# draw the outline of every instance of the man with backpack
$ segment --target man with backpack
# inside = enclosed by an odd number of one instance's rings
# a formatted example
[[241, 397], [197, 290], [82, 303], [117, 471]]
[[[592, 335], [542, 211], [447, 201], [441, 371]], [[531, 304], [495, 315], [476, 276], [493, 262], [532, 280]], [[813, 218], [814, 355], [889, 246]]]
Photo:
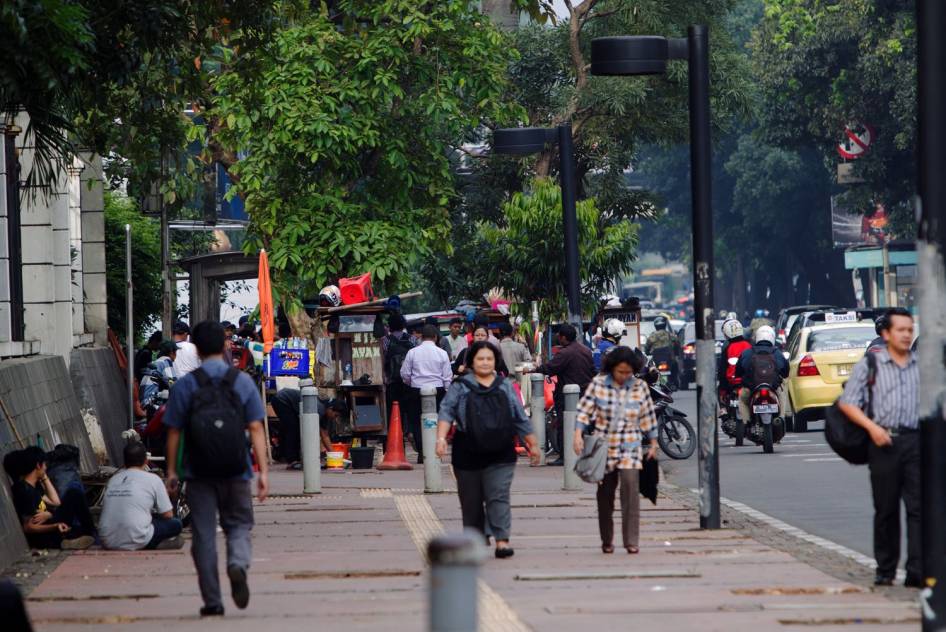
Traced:
[[[251, 377], [227, 364], [224, 358], [224, 330], [218, 322], [204, 321], [192, 328], [191, 339], [203, 364], [178, 380], [171, 390], [163, 422], [168, 427], [167, 450], [167, 485], [172, 494], [177, 491], [179, 478], [187, 482], [187, 494], [193, 534], [192, 556], [196, 567], [204, 605], [200, 610], [201, 616], [220, 616], [224, 614], [217, 567], [216, 530], [218, 519], [227, 539], [227, 571], [233, 599], [238, 608], [245, 608], [249, 600], [247, 574], [251, 559], [251, 530], [254, 524], [251, 487], [253, 472], [246, 437], [247, 430], [259, 468], [257, 498], [262, 502], [268, 496], [268, 471], [263, 424], [265, 411], [258, 391]], [[178, 462], [178, 449], [183, 443], [183, 458]]]
[[755, 345], [741, 353], [735, 371], [735, 378], [740, 379], [743, 387], [740, 392], [739, 399], [740, 416], [745, 423], [749, 422], [751, 415], [749, 408], [750, 399], [754, 389], [761, 384], [768, 384], [777, 392], [782, 415], [786, 413], [785, 396], [781, 381], [788, 376], [789, 368], [788, 362], [782, 353], [775, 345], [776, 336], [773, 328], [764, 324], [756, 330], [754, 336]]
[[398, 403], [403, 417], [407, 394], [407, 389], [400, 375], [400, 369], [408, 353], [415, 345], [413, 338], [406, 331], [406, 321], [402, 314], [394, 312], [388, 318], [389, 334], [381, 339], [383, 370], [383, 378], [386, 389], [386, 397], [387, 407], [390, 412], [394, 402]]

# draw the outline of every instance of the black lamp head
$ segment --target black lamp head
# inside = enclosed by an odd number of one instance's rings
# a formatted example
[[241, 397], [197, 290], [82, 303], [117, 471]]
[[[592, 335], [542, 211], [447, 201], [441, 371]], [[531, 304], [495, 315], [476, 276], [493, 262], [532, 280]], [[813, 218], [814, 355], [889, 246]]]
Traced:
[[494, 152], [503, 154], [526, 155], [540, 152], [548, 144], [556, 139], [557, 130], [553, 128], [540, 128], [530, 127], [528, 128], [506, 128], [494, 130], [491, 147]]
[[660, 36], [614, 36], [593, 39], [591, 45], [591, 75], [608, 76], [648, 75], [665, 73], [670, 55], [668, 39]]

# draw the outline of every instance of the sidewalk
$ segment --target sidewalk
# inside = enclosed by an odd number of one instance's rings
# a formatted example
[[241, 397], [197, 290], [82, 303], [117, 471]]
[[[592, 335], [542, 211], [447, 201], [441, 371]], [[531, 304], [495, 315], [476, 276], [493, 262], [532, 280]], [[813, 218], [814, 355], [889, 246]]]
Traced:
[[[442, 530], [459, 530], [459, 507], [455, 492], [423, 495], [423, 471], [323, 473], [323, 494], [302, 497], [302, 472], [284, 472], [278, 467], [271, 475], [274, 497], [257, 507], [250, 607], [240, 612], [225, 595], [226, 618], [201, 620], [195, 615], [201, 605], [188, 545], [183, 551], [119, 553], [92, 550], [71, 555], [31, 593], [27, 606], [36, 630], [119, 630], [133, 622], [135, 631], [334, 629], [347, 630], [426, 630], [426, 567], [421, 552], [428, 538]], [[578, 492], [561, 492], [562, 468], [531, 468], [520, 462], [513, 489], [513, 559], [488, 559], [480, 573], [480, 630], [492, 632], [648, 629], [663, 632], [678, 630], [806, 630], [857, 622], [859, 629], [916, 630], [919, 618], [916, 605], [835, 578], [733, 530], [699, 531], [696, 513], [662, 495], [656, 508], [643, 499], [641, 554], [630, 557], [618, 546], [614, 555], [602, 555], [598, 538], [593, 485]], [[449, 468], [444, 468], [445, 487], [454, 487]]]

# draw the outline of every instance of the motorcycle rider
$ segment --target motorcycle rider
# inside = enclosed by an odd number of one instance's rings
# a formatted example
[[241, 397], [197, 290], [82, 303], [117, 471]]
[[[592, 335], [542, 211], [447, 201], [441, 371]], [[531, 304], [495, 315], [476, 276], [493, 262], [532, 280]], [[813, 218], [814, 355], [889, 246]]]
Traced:
[[647, 355], [655, 356], [655, 363], [658, 355], [668, 358], [671, 372], [671, 381], [676, 382], [678, 373], [677, 360], [679, 340], [669, 329], [669, 320], [663, 315], [659, 315], [653, 320], [655, 330], [647, 339], [644, 350]]
[[619, 320], [614, 318], [610, 318], [605, 321], [602, 328], [602, 336], [593, 352], [593, 359], [595, 370], [600, 372], [603, 358], [613, 347], [618, 346], [625, 332], [625, 324]]
[[755, 311], [754, 316], [749, 325], [749, 334], [754, 340], [755, 333], [759, 328], [764, 326], [773, 327], [774, 323], [768, 318], [769, 314], [768, 310], [760, 308]]
[[784, 415], [787, 409], [786, 395], [782, 382], [788, 375], [789, 365], [783, 354], [775, 345], [776, 337], [774, 329], [764, 324], [756, 330], [754, 336], [755, 344], [741, 353], [735, 371], [735, 377], [742, 380], [742, 387], [739, 397], [740, 416], [745, 424], [751, 420], [750, 401], [753, 390], [762, 383], [768, 383], [777, 393], [781, 414]]
[[736, 377], [736, 365], [729, 362], [734, 358], [738, 361], [742, 353], [753, 346], [744, 336], [744, 329], [739, 319], [731, 318], [722, 323], [722, 332], [726, 339], [720, 354], [718, 362], [717, 374], [719, 378], [719, 397], [721, 405], [724, 411], [729, 400], [729, 393], [738, 393], [743, 378]]

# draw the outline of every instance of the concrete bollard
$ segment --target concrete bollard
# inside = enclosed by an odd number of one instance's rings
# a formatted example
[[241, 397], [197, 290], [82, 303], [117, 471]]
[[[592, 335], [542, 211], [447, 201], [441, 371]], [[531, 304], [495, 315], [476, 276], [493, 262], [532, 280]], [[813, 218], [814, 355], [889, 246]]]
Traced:
[[563, 489], [571, 491], [581, 490], [583, 486], [581, 480], [575, 472], [574, 468], [578, 458], [572, 447], [577, 415], [577, 408], [580, 392], [579, 386], [574, 384], [564, 385], [563, 444], [562, 448], [564, 461], [564, 472]]
[[536, 437], [539, 454], [539, 465], [546, 465], [546, 435], [544, 383], [545, 376], [541, 374], [531, 374], [532, 395], [531, 402], [531, 420]]
[[318, 401], [318, 392], [311, 379], [300, 380], [301, 391], [300, 414], [300, 428], [304, 478], [304, 493], [310, 494], [321, 493], [320, 433], [319, 426]]
[[447, 535], [434, 538], [428, 545], [428, 557], [430, 564], [429, 603], [429, 631], [434, 632], [476, 632], [478, 628], [478, 568], [485, 556], [482, 534], [466, 529], [462, 534]]
[[424, 454], [424, 467], [425, 493], [441, 493], [443, 489], [441, 466], [441, 461], [436, 455], [437, 410], [436, 395], [436, 389], [432, 387], [422, 387], [421, 392], [421, 410], [422, 442]]
[[521, 364], [517, 366], [517, 377], [524, 405], [531, 403], [531, 385], [530, 374], [526, 371], [529, 365]]

